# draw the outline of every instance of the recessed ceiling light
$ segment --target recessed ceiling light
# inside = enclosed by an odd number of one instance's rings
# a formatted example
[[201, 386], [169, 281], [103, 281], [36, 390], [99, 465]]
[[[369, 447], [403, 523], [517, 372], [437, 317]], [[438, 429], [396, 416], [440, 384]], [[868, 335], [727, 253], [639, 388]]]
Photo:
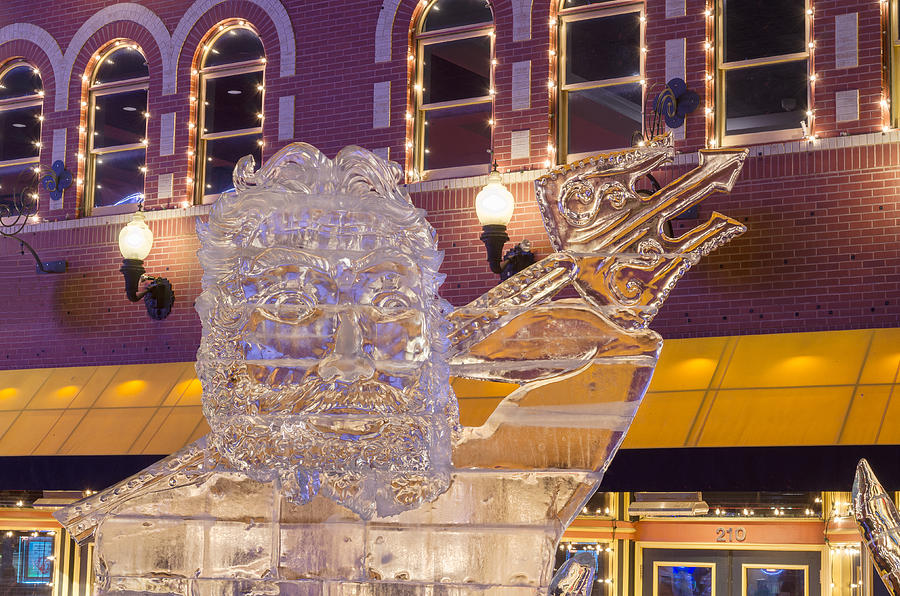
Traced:
[[243, 92], [241, 90], [235, 89], [230, 89], [232, 90], [228, 90], [227, 93], [233, 95], [239, 95]]
[[137, 108], [132, 106], [126, 106], [122, 108], [125, 111], [132, 112], [137, 111]]
[[25, 128], [26, 126], [25, 124], [21, 123], [12, 123], [12, 126], [16, 128]]

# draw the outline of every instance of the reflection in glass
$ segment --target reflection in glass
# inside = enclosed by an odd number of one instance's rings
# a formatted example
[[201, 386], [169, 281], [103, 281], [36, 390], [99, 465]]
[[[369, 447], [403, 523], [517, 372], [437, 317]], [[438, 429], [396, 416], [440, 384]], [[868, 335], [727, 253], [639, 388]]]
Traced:
[[657, 596], [713, 596], [713, 567], [705, 566], [659, 565], [656, 569], [656, 588], [655, 592]]
[[746, 578], [746, 596], [805, 596], [806, 569], [762, 568], [745, 568]]
[[41, 114], [41, 105], [17, 109], [0, 111], [0, 162], [39, 156], [39, 148], [37, 144], [40, 140], [41, 124], [39, 118]]
[[806, 51], [805, 17], [805, 0], [725, 0], [724, 5], [724, 62], [732, 62], [802, 52]]
[[472, 165], [487, 164], [490, 160], [491, 132], [488, 122], [491, 111], [491, 103], [476, 104], [430, 111], [425, 111], [424, 156], [424, 166], [426, 170]]
[[30, 189], [37, 189], [39, 181], [38, 176], [33, 170], [35, 163], [22, 164], [0, 167], [0, 215], [16, 214], [21, 211], [28, 212], [33, 205], [33, 200], [30, 195]]
[[147, 89], [136, 90], [95, 96], [94, 107], [94, 117], [93, 148], [99, 148], [140, 143], [146, 133], [146, 123]]
[[204, 133], [214, 133], [260, 127], [261, 122], [259, 116], [262, 111], [262, 87], [263, 71], [256, 71], [240, 74], [206, 79], [204, 102]]
[[493, 16], [488, 3], [483, 0], [436, 0], [429, 9], [422, 25], [422, 31], [426, 32], [474, 24], [492, 23]]
[[640, 15], [636, 12], [607, 16], [593, 19], [567, 22], [565, 36], [566, 42], [565, 81], [567, 85], [588, 81], [595, 81], [640, 75]]
[[256, 60], [264, 57], [265, 53], [260, 38], [252, 31], [245, 28], [231, 28], [215, 39], [205, 57], [204, 66], [207, 67]]
[[218, 194], [233, 187], [233, 172], [235, 165], [239, 159], [247, 155], [252, 155], [257, 165], [261, 163], [261, 148], [258, 143], [261, 138], [261, 134], [253, 134], [209, 140], [205, 143], [206, 148], [204, 170], [204, 183], [203, 196]]
[[126, 151], [121, 151], [97, 155], [95, 158], [93, 184], [94, 206], [99, 207], [139, 202], [143, 199], [144, 175], [141, 169], [145, 162], [145, 148]]
[[788, 129], [799, 129], [807, 108], [807, 62], [803, 61], [780, 63], [725, 71], [726, 105], [726, 134], [730, 135]]
[[123, 45], [120, 49], [116, 50], [101, 60], [95, 72], [94, 84], [103, 84], [147, 77], [149, 73], [146, 60], [139, 50]]
[[40, 75], [31, 66], [23, 64], [15, 67], [6, 72], [0, 80], [0, 100], [34, 95], [42, 90], [42, 83]]
[[423, 103], [428, 104], [461, 99], [488, 96], [490, 86], [490, 36], [481, 36], [461, 40], [424, 45], [423, 50]]
[[568, 153], [573, 154], [599, 150], [630, 147], [633, 133], [641, 130], [642, 118], [642, 86], [638, 83], [626, 84], [566, 92], [567, 108]]

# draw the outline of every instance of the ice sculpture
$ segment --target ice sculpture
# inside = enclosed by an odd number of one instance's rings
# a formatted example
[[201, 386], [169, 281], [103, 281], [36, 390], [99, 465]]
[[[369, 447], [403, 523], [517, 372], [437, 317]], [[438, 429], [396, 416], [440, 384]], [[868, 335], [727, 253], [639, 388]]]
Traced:
[[872, 561], [886, 587], [893, 596], [900, 594], [900, 516], [891, 496], [880, 483], [866, 460], [862, 459], [858, 464], [852, 489], [853, 510], [862, 539], [871, 556]]
[[578, 552], [562, 564], [550, 583], [548, 591], [548, 596], [591, 596], [594, 579], [597, 569], [597, 561], [595, 556], [587, 552]]
[[[360, 148], [346, 147], [331, 161], [310, 145], [294, 144], [282, 149], [255, 174], [248, 158], [236, 167], [234, 193], [221, 196], [200, 234], [204, 292], [196, 304], [204, 326], [197, 367], [211, 434], [123, 482], [56, 513], [79, 542], [94, 536], [99, 593], [233, 594], [546, 594], [551, 580], [553, 554], [563, 531], [598, 485], [646, 390], [662, 344], [659, 335], [645, 327], [680, 275], [702, 255], [745, 229], [722, 215], [675, 239], [664, 235], [664, 221], [703, 199], [710, 191], [731, 189], [747, 151], [703, 150], [699, 167], [647, 197], [634, 191], [634, 180], [674, 157], [671, 139], [663, 136], [642, 147], [557, 168], [536, 181], [537, 197], [556, 252], [455, 311], [437, 297], [440, 258], [432, 229], [399, 185], [400, 168]], [[518, 383], [481, 427], [460, 427], [447, 375]], [[560, 290], [574, 284], [581, 298], [551, 301]]]

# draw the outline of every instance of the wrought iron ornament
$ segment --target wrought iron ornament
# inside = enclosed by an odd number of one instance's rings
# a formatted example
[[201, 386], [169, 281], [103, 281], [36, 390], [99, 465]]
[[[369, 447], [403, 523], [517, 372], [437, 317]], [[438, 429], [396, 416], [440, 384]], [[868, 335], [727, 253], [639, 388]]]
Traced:
[[66, 170], [62, 161], [57, 159], [52, 165], [50, 171], [44, 174], [41, 179], [41, 183], [45, 190], [47, 190], [52, 201], [58, 201], [62, 199], [64, 190], [72, 184], [73, 177], [70, 171]]
[[651, 118], [647, 126], [647, 133], [650, 138], [660, 135], [665, 132], [663, 124], [671, 129], [680, 128], [684, 123], [686, 116], [696, 110], [699, 105], [700, 99], [698, 94], [688, 89], [684, 80], [680, 78], [672, 78], [656, 97], [653, 102]]

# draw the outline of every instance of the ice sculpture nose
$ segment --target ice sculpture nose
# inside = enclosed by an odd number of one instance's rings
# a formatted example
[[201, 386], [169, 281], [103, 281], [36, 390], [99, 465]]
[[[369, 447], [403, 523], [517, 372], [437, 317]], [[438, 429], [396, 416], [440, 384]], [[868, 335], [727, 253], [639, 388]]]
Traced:
[[338, 323], [333, 351], [323, 358], [319, 366], [319, 374], [325, 381], [335, 381], [353, 382], [367, 379], [372, 377], [374, 373], [374, 366], [370, 357], [364, 350], [363, 343], [364, 339], [356, 314], [351, 311], [346, 311], [338, 314]]

